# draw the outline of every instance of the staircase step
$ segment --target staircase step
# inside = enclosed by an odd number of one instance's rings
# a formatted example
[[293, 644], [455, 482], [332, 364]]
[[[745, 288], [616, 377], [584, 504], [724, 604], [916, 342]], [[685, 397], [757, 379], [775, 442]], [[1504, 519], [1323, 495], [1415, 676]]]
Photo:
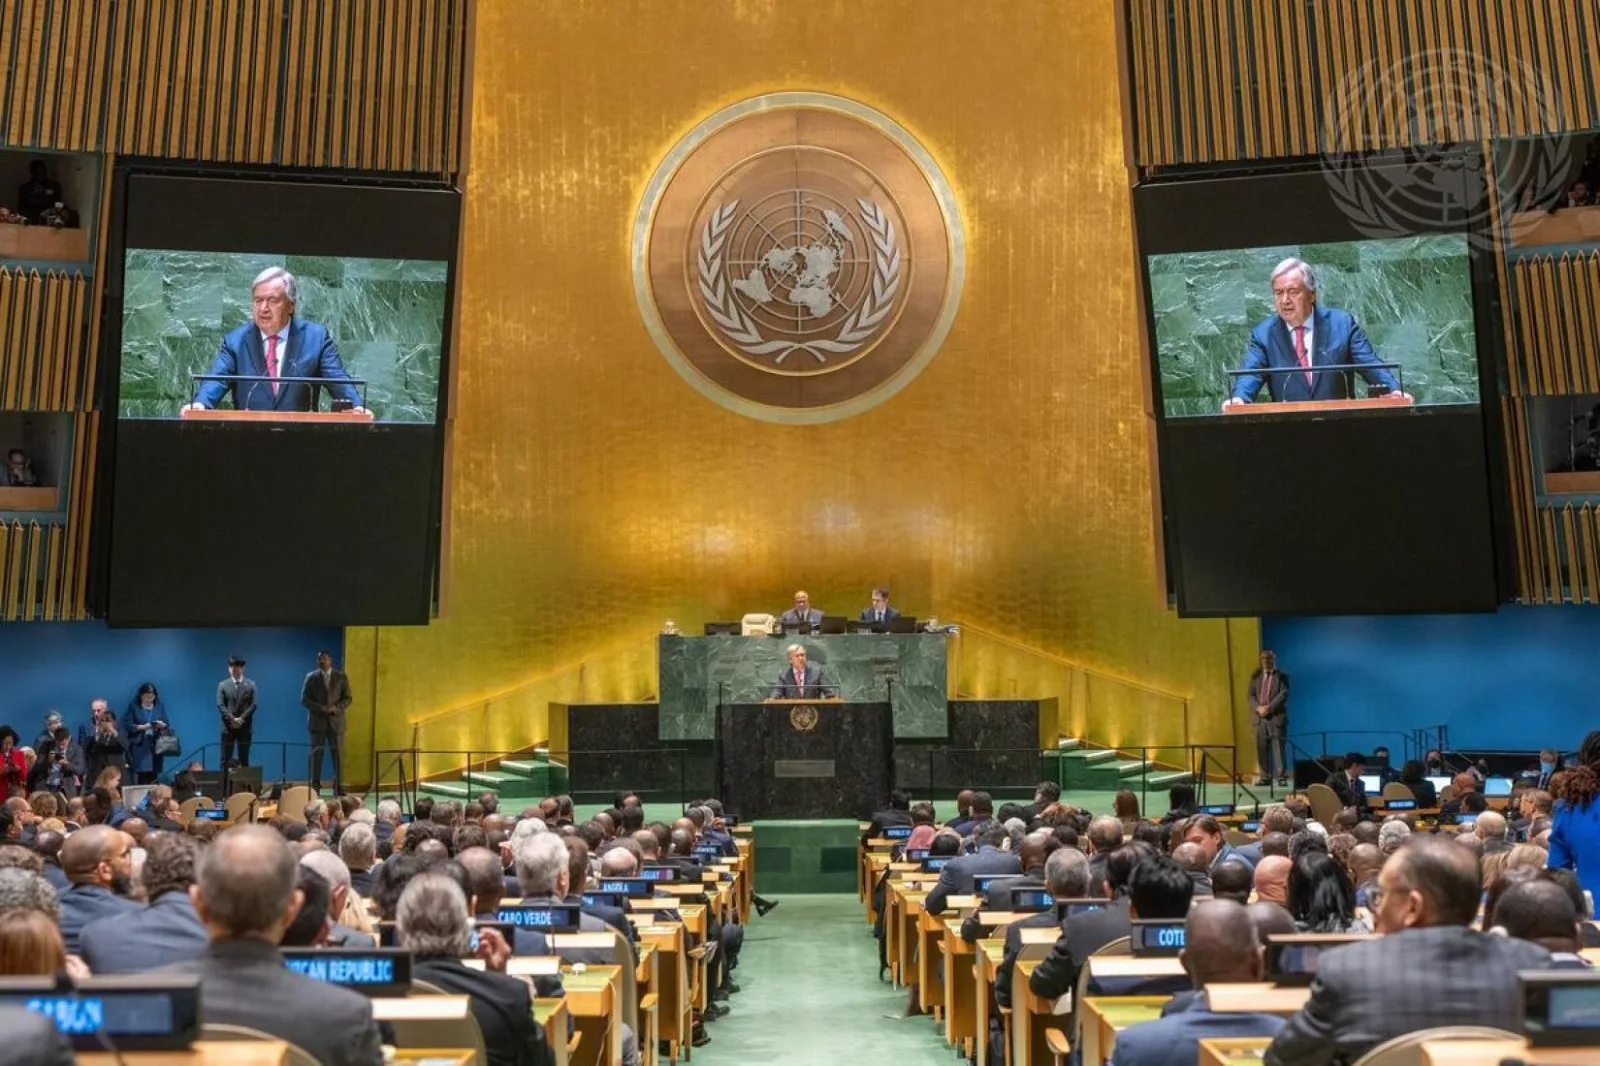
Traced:
[[418, 787], [419, 792], [456, 799], [469, 800], [475, 795], [474, 791], [465, 783], [458, 781], [441, 781], [437, 782], [424, 782]]
[[529, 777], [546, 772], [550, 764], [548, 760], [540, 758], [524, 760], [502, 760], [499, 764], [499, 773]]
[[1058, 738], [1056, 750], [1063, 752], [1077, 750], [1081, 745], [1081, 741], [1075, 737], [1062, 736]]
[[1120, 777], [1138, 776], [1146, 767], [1146, 761], [1142, 759], [1121, 760], [1114, 763], [1114, 768]]
[[462, 778], [463, 782], [482, 789], [495, 790], [505, 786], [507, 782], [515, 779], [510, 775], [503, 772], [476, 770], [463, 773]]
[[1154, 788], [1169, 788], [1175, 785], [1193, 783], [1193, 775], [1186, 771], [1169, 771], [1151, 775], [1148, 779], [1148, 784]]
[[1092, 751], [1084, 752], [1082, 757], [1084, 762], [1093, 765], [1116, 761], [1120, 759], [1119, 753], [1113, 749], [1100, 749]]

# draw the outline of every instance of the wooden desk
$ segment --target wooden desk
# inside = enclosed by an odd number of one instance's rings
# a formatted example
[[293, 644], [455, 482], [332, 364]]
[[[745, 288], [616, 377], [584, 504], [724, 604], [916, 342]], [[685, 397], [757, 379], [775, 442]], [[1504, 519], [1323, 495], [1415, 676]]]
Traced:
[[1152, 996], [1102, 997], [1086, 996], [1080, 1010], [1080, 1021], [1083, 1066], [1102, 1066], [1110, 1057], [1114, 1049], [1117, 1034], [1132, 1025], [1159, 1019], [1161, 1010], [1170, 997], [1165, 995]]
[[433, 1049], [408, 1049], [397, 1049], [393, 1063], [398, 1066], [473, 1066], [477, 1058], [477, 1051], [470, 1049], [449, 1048]]
[[920, 1012], [934, 1012], [937, 1017], [943, 1014], [942, 985], [943, 981], [942, 946], [943, 918], [921, 909], [918, 916], [916, 935], [918, 984], [917, 1000]]
[[568, 1035], [570, 1013], [564, 998], [541, 998], [534, 1000], [533, 1009], [534, 1020], [543, 1028], [546, 1040], [552, 1051], [556, 1066], [569, 1066]]
[[641, 938], [636, 945], [635, 987], [636, 1001], [641, 1004], [654, 992], [657, 996], [656, 1009], [648, 1011], [641, 1009], [637, 1011], [637, 1018], [629, 1020], [635, 1030], [642, 1066], [655, 1066], [659, 1053], [660, 1004], [658, 966], [660, 954], [655, 945]]
[[1421, 1061], [1428, 1066], [1498, 1066], [1505, 1058], [1520, 1059], [1529, 1066], [1593, 1066], [1600, 1061], [1600, 1048], [1529, 1048], [1523, 1039], [1497, 1040], [1424, 1041], [1421, 1045]]
[[1003, 960], [1005, 947], [1003, 937], [979, 940], [976, 945], [975, 971], [974, 976], [975, 989], [974, 1026], [976, 1033], [976, 1066], [988, 1066], [988, 1035], [990, 1027], [992, 991], [999, 967]]
[[974, 990], [976, 954], [975, 945], [964, 940], [960, 932], [962, 920], [945, 918], [942, 938], [944, 1023], [947, 1043], [962, 1049], [964, 1056], [971, 1057], [973, 1040], [980, 1038], [976, 1023]]
[[1280, 987], [1267, 983], [1241, 983], [1237, 984], [1215, 984], [1207, 986], [1205, 992], [1209, 1009], [1219, 1013], [1262, 1013], [1289, 1015], [1298, 1013], [1310, 998], [1310, 987]]
[[120, 1058], [106, 1052], [79, 1052], [74, 1061], [82, 1066], [114, 1066], [119, 1061], [132, 1066], [282, 1066], [287, 1062], [288, 1044], [276, 1041], [244, 1042], [202, 1040], [195, 1043], [189, 1051], [122, 1052]]
[[680, 1049], [690, 1045], [692, 1030], [692, 1000], [686, 953], [685, 931], [680, 923], [661, 923], [639, 933], [640, 945], [648, 944], [655, 949], [656, 961], [655, 985], [650, 989], [658, 995], [657, 1015], [661, 1039], [668, 1041], [671, 1056], [675, 1059]]
[[1185, 972], [1179, 959], [1174, 957], [1091, 956], [1086, 960], [1091, 980], [1099, 978], [1134, 977], [1147, 978], [1151, 977], [1182, 976]]
[[61, 490], [58, 486], [37, 486], [33, 487], [11, 486], [2, 486], [0, 490], [0, 510], [29, 511], [54, 511], [58, 509]]
[[616, 1024], [622, 1000], [620, 967], [613, 965], [589, 965], [582, 974], [564, 970], [562, 976], [565, 997], [581, 1038], [576, 1059], [585, 1066], [621, 1066], [621, 1046], [620, 1027]]
[[44, 224], [24, 225], [7, 223], [0, 225], [0, 258], [52, 260], [68, 262], [83, 262], [89, 259], [90, 232], [87, 228], [57, 228]]
[[369, 411], [314, 411], [213, 409], [184, 409], [179, 412], [180, 420], [192, 422], [270, 422], [332, 424], [369, 424], [375, 420], [375, 415]]
[[1219, 1038], [1200, 1040], [1199, 1045], [1199, 1066], [1260, 1066], [1266, 1049], [1271, 1043], [1271, 1038]]
[[1382, 395], [1334, 400], [1244, 403], [1222, 408], [1223, 415], [1334, 413], [1340, 413], [1357, 410], [1410, 408], [1415, 405], [1414, 398], [1408, 395], [1390, 393]]
[[1053, 1060], [1043, 1033], [1050, 1028], [1066, 1030], [1070, 1020], [1069, 1013], [1056, 1013], [1057, 1001], [1046, 1000], [1033, 993], [1028, 986], [1029, 977], [1039, 963], [1033, 960], [1017, 962], [1012, 980], [1012, 1035], [1010, 1043], [1011, 1066], [1043, 1066]]

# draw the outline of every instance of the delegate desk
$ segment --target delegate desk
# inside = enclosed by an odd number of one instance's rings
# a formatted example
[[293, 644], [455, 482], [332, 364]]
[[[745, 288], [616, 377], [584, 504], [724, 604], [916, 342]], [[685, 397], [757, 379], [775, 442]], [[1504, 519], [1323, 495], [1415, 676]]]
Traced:
[[0, 511], [55, 511], [59, 509], [61, 489], [56, 486], [38, 486], [34, 487], [12, 486], [0, 486]]
[[79, 1052], [74, 1061], [82, 1066], [117, 1066], [122, 1063], [128, 1066], [282, 1066], [287, 1062], [288, 1044], [278, 1041], [244, 1042], [201, 1040], [185, 1051], [126, 1051], [116, 1054], [109, 1052]]
[[837, 686], [839, 698], [848, 703], [889, 702], [896, 737], [946, 737], [950, 686], [948, 637], [943, 634], [847, 634], [826, 636], [758, 637], [729, 636], [695, 637], [661, 635], [658, 641], [660, 728], [663, 740], [716, 740], [717, 708], [723, 704], [757, 704], [769, 697], [780, 673], [788, 667], [785, 648], [797, 642], [807, 649], [808, 662], [821, 667], [829, 684]]
[[723, 803], [746, 818], [834, 818], [845, 812], [870, 813], [888, 793], [892, 777], [892, 724], [888, 702], [846, 702], [834, 700], [772, 700], [760, 703], [724, 704], [719, 708], [720, 750], [720, 795]]

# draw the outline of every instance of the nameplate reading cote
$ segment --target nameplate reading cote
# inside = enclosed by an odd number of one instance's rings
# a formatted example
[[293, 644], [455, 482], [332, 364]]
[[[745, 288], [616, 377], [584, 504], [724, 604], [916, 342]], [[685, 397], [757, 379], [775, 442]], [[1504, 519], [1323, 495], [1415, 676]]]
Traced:
[[835, 760], [774, 760], [773, 765], [773, 777], [778, 778], [833, 778], [835, 774]]

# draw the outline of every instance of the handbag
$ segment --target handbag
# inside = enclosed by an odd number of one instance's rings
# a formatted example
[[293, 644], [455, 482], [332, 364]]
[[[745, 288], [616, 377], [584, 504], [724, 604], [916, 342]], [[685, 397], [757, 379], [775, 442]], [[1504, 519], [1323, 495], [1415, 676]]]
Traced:
[[157, 756], [173, 756], [181, 754], [182, 748], [180, 738], [174, 732], [168, 731], [158, 735], [154, 742], [153, 753]]

